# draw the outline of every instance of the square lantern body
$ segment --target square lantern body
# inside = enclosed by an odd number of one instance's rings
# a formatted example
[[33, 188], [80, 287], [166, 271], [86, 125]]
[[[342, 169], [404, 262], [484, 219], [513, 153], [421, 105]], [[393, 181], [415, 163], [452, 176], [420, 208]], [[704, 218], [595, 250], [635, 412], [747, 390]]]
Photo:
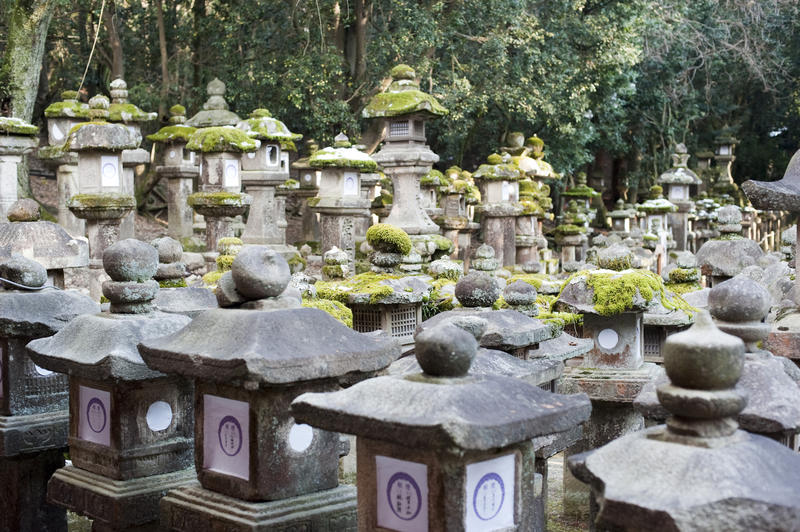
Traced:
[[618, 232], [630, 233], [630, 218], [624, 217], [619, 218], [612, 218], [612, 225], [613, 231]]
[[594, 344], [591, 350], [584, 355], [583, 367], [611, 369], [637, 369], [642, 366], [644, 354], [642, 312], [625, 312], [612, 316], [604, 316], [588, 313], [584, 314], [583, 337], [592, 339]]
[[0, 415], [9, 416], [32, 415], [66, 409], [68, 404], [67, 375], [52, 372], [36, 365], [27, 354], [25, 346], [32, 338], [0, 338]]
[[334, 391], [339, 387], [333, 380], [311, 382], [251, 390], [205, 381], [197, 381], [195, 400], [195, 461], [198, 479], [204, 488], [236, 498], [251, 501], [273, 501], [333, 488], [338, 486], [339, 434], [317, 429], [304, 424], [296, 424], [288, 411], [292, 400], [302, 393]]
[[[243, 171], [258, 171], [279, 172], [284, 171], [288, 172], [288, 170], [282, 168], [282, 161], [283, 153], [279, 144], [262, 141], [261, 146], [254, 151], [241, 154], [241, 165]], [[287, 174], [285, 179], [289, 179]]]
[[123, 170], [121, 152], [117, 152], [94, 150], [78, 151], [78, 194], [92, 194], [113, 193], [120, 194], [124, 193], [123, 180]]
[[48, 140], [49, 146], [59, 146], [63, 145], [71, 129], [76, 125], [85, 121], [84, 119], [80, 119], [65, 117], [60, 117], [56, 118], [47, 118]]
[[175, 142], [165, 146], [163, 164], [166, 166], [194, 166], [196, 162], [195, 152], [184, 149], [187, 143], [183, 142]]
[[668, 187], [668, 199], [671, 201], [688, 201], [690, 198], [690, 188], [688, 184], [669, 184]]
[[192, 383], [180, 377], [164, 377], [141, 381], [99, 381], [73, 376], [70, 380], [70, 416], [69, 435], [70, 457], [76, 467], [117, 480], [127, 480], [182, 470], [190, 466], [193, 457], [192, 442], [194, 428], [192, 416], [187, 414], [192, 398]]
[[461, 530], [468, 532], [495, 530], [534, 530], [535, 505], [530, 504], [541, 490], [541, 482], [536, 482], [534, 445], [528, 441], [489, 451], [425, 449], [411, 448], [403, 445], [357, 437], [358, 530], [413, 532], [430, 532], [448, 530]]
[[421, 116], [411, 115], [405, 115], [387, 119], [387, 128], [385, 141], [389, 142], [426, 143], [425, 128], [425, 121]]
[[308, 168], [300, 171], [298, 175], [298, 181], [300, 182], [300, 186], [307, 189], [314, 188], [318, 188], [320, 184], [321, 180], [321, 171], [312, 168]]
[[410, 303], [408, 304], [386, 304], [382, 305], [358, 304], [349, 305], [353, 314], [353, 330], [364, 333], [380, 330], [387, 332], [391, 337], [399, 340], [403, 347], [414, 343], [413, 334], [422, 321], [422, 303]]
[[354, 169], [329, 167], [322, 170], [318, 196], [323, 197], [344, 197], [355, 198], [360, 197], [361, 184], [360, 183], [360, 172]]
[[647, 230], [652, 233], [657, 235], [662, 232], [669, 230], [668, 219], [667, 215], [662, 213], [657, 213], [653, 214], [648, 214], [646, 220], [647, 226]]
[[445, 197], [444, 204], [444, 216], [449, 217], [466, 217], [466, 202], [464, 197], [459, 194], [449, 194]]
[[481, 188], [481, 193], [485, 203], [517, 202], [519, 198], [519, 183], [515, 181], [498, 180], [496, 181], [483, 181]]
[[242, 184], [241, 181], [241, 157], [239, 153], [219, 152], [211, 152], [201, 154], [200, 175], [200, 189], [205, 192], [214, 191], [225, 191], [233, 193], [240, 193]]

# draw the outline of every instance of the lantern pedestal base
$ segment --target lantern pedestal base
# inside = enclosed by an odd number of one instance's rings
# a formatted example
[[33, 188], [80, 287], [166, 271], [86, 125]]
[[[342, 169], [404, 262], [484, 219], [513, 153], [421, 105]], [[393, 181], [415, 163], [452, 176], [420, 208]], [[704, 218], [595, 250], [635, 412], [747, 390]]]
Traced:
[[66, 448], [69, 416], [68, 411], [64, 409], [59, 411], [28, 415], [8, 416], [0, 416], [0, 457], [14, 457], [20, 454]]
[[52, 449], [47, 451], [10, 458], [0, 458], [0, 477], [3, 481], [0, 485], [0, 501], [3, 501], [3, 509], [0, 513], [0, 530], [12, 530], [22, 532], [67, 532], [66, 510], [47, 503], [46, 496], [47, 481], [53, 473], [64, 464], [63, 449]]
[[341, 485], [336, 488], [275, 501], [261, 502], [249, 502], [205, 489], [196, 482], [171, 491], [163, 498], [161, 518], [162, 529], [179, 532], [196, 532], [200, 530], [218, 529], [230, 532], [254, 532], [278, 530], [313, 530], [317, 532], [336, 532], [355, 531], [357, 527], [356, 506], [356, 487], [349, 485]]
[[[194, 467], [180, 471], [123, 481], [114, 480], [71, 466], [56, 470], [47, 486], [48, 501], [55, 505], [67, 508], [77, 514], [85, 516], [93, 520], [93, 532], [120, 531], [135, 531], [140, 532], [161, 530], [159, 523], [159, 502], [169, 490], [178, 488], [196, 479]], [[195, 532], [203, 528], [195, 528]]]

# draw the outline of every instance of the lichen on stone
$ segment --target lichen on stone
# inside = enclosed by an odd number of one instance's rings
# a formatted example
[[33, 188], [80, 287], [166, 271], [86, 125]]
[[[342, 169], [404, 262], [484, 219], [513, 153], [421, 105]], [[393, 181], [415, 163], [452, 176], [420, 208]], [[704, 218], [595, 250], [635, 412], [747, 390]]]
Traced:
[[390, 286], [380, 283], [388, 279], [398, 279], [402, 276], [379, 274], [368, 272], [351, 277], [343, 281], [320, 281], [315, 284], [317, 292], [317, 296], [322, 299], [328, 299], [345, 303], [349, 303], [351, 294], [365, 294], [369, 295], [369, 302], [373, 304], [377, 303], [394, 293], [394, 289]]
[[0, 133], [15, 135], [33, 136], [38, 134], [38, 127], [23, 120], [15, 117], [6, 117], [0, 116]]
[[404, 255], [408, 254], [411, 250], [412, 244], [409, 235], [403, 230], [390, 224], [381, 223], [371, 226], [366, 233], [366, 239], [370, 246], [377, 251], [388, 253], [397, 253]]
[[187, 199], [187, 204], [191, 206], [200, 205], [215, 205], [240, 207], [245, 205], [244, 198], [246, 197], [244, 194], [221, 191], [215, 192], [198, 192], [190, 195]]
[[186, 148], [192, 151], [202, 152], [206, 153], [213, 152], [250, 152], [256, 150], [259, 145], [259, 141], [250, 137], [243, 130], [230, 126], [221, 126], [217, 127], [199, 128], [190, 138], [187, 144]]
[[79, 194], [71, 196], [67, 203], [68, 207], [95, 208], [103, 209], [106, 208], [136, 208], [136, 201], [134, 197], [130, 195], [107, 193], [99, 194]]
[[145, 112], [133, 104], [129, 103], [111, 103], [108, 108], [109, 114], [109, 121], [116, 122], [145, 122], [154, 120], [157, 116], [157, 113], [153, 112]]

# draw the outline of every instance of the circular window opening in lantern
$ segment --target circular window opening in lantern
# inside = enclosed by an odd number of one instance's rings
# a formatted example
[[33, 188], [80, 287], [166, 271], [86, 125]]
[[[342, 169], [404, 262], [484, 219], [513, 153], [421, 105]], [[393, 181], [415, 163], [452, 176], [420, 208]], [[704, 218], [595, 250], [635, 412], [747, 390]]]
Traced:
[[610, 350], [616, 347], [619, 340], [619, 336], [617, 332], [610, 328], [601, 330], [597, 337], [598, 344], [604, 349]]
[[313, 431], [312, 427], [306, 424], [294, 424], [289, 432], [288, 439], [289, 445], [292, 450], [296, 452], [303, 452], [309, 448], [313, 440]]
[[35, 372], [41, 376], [49, 376], [53, 374], [53, 371], [51, 371], [34, 364], [34, 368]]
[[157, 432], [165, 430], [171, 425], [173, 417], [173, 413], [169, 404], [164, 401], [154, 401], [148, 408], [146, 415], [146, 422], [151, 431]]

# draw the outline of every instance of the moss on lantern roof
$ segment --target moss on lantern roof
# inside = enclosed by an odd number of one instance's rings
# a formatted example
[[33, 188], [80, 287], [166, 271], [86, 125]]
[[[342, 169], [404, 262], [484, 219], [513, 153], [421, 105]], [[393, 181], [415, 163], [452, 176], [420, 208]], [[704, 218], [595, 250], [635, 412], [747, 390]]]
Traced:
[[186, 148], [192, 151], [197, 151], [206, 153], [213, 152], [250, 152], [255, 150], [259, 145], [259, 141], [250, 137], [243, 131], [232, 126], [216, 126], [218, 127], [199, 128], [190, 138], [187, 144]]
[[449, 185], [449, 181], [441, 171], [435, 169], [431, 169], [426, 175], [422, 177], [420, 181], [420, 185], [443, 186]]
[[99, 194], [77, 194], [70, 197], [67, 202], [67, 207], [79, 207], [87, 209], [100, 208], [136, 208], [136, 201], [134, 197], [130, 195], [113, 193], [101, 193]]
[[15, 117], [0, 117], [0, 133], [19, 135], [26, 135], [30, 136], [38, 134], [38, 127]]
[[340, 302], [345, 304], [349, 302], [351, 294], [365, 294], [369, 295], [369, 302], [373, 304], [377, 303], [390, 296], [394, 293], [394, 288], [381, 282], [390, 279], [399, 279], [403, 276], [367, 272], [352, 277], [343, 281], [318, 281], [315, 285], [318, 297], [322, 299], [327, 299]]
[[68, 133], [64, 144], [63, 151], [76, 151], [100, 149], [105, 149], [113, 151], [122, 151], [128, 149], [135, 149], [139, 147], [141, 140], [140, 134], [121, 124], [111, 123], [101, 119], [90, 120], [73, 125]]
[[359, 169], [363, 171], [376, 171], [378, 167], [377, 163], [367, 154], [351, 147], [343, 147], [339, 148], [327, 147], [317, 151], [309, 158], [309, 165], [314, 168], [331, 167]]
[[157, 116], [157, 113], [153, 112], [146, 112], [142, 110], [135, 105], [130, 103], [111, 103], [108, 108], [109, 114], [109, 121], [116, 122], [146, 122], [154, 120]]
[[366, 233], [366, 241], [377, 251], [389, 253], [397, 253], [405, 255], [411, 251], [412, 243], [408, 234], [400, 228], [390, 224], [382, 223], [371, 226]]
[[586, 231], [585, 227], [579, 226], [572, 224], [562, 224], [555, 227], [555, 232], [559, 234], [564, 236], [575, 235], [582, 233]]
[[639, 210], [649, 214], [667, 213], [677, 211], [677, 206], [662, 197], [663, 198], [649, 199], [637, 206]]
[[424, 113], [434, 117], [447, 115], [448, 111], [432, 96], [420, 90], [418, 84], [415, 80], [416, 75], [413, 69], [407, 65], [400, 64], [393, 68], [390, 73], [393, 80], [385, 92], [375, 95], [361, 113], [364, 118], [390, 117], [416, 113]]
[[487, 159], [487, 163], [480, 165], [478, 169], [472, 174], [472, 178], [476, 180], [495, 181], [515, 181], [523, 179], [525, 176], [524, 172], [513, 162], [510, 156], [504, 157], [498, 154], [490, 154]]
[[346, 305], [339, 301], [328, 299], [303, 299], [302, 304], [303, 307], [311, 308], [315, 308], [326, 312], [348, 327], [353, 328], [353, 316], [352, 311]]
[[571, 197], [588, 198], [592, 198], [600, 195], [600, 193], [596, 191], [588, 185], [583, 184], [571, 188], [561, 193], [565, 196]]
[[177, 142], [188, 142], [191, 136], [196, 132], [197, 128], [196, 128], [182, 124], [177, 124], [163, 127], [155, 133], [147, 136], [147, 139], [154, 142], [159, 142], [167, 144]]
[[246, 205], [246, 201], [247, 195], [239, 193], [235, 193], [224, 191], [218, 191], [214, 192], [199, 192], [191, 194], [187, 199], [188, 206], [203, 205], [210, 205], [229, 206], [240, 207]]
[[77, 92], [73, 91], [65, 91], [62, 95], [63, 98], [65, 93], [70, 92], [67, 96], [71, 96], [73, 92], [75, 97], [66, 98], [62, 101], [51, 103], [44, 111], [45, 117], [50, 118], [74, 118], [89, 119], [89, 108], [88, 104], [77, 101]]
[[268, 110], [261, 108], [252, 111], [249, 119], [239, 122], [236, 127], [246, 132], [249, 136], [264, 141], [270, 141], [279, 143], [282, 149], [289, 151], [297, 151], [294, 141], [298, 140], [302, 138], [301, 134], [292, 133], [282, 121], [272, 117]]
[[172, 105], [169, 109], [169, 114], [174, 115], [185, 116], [186, 110], [185, 106], [184, 106], [180, 104]]

